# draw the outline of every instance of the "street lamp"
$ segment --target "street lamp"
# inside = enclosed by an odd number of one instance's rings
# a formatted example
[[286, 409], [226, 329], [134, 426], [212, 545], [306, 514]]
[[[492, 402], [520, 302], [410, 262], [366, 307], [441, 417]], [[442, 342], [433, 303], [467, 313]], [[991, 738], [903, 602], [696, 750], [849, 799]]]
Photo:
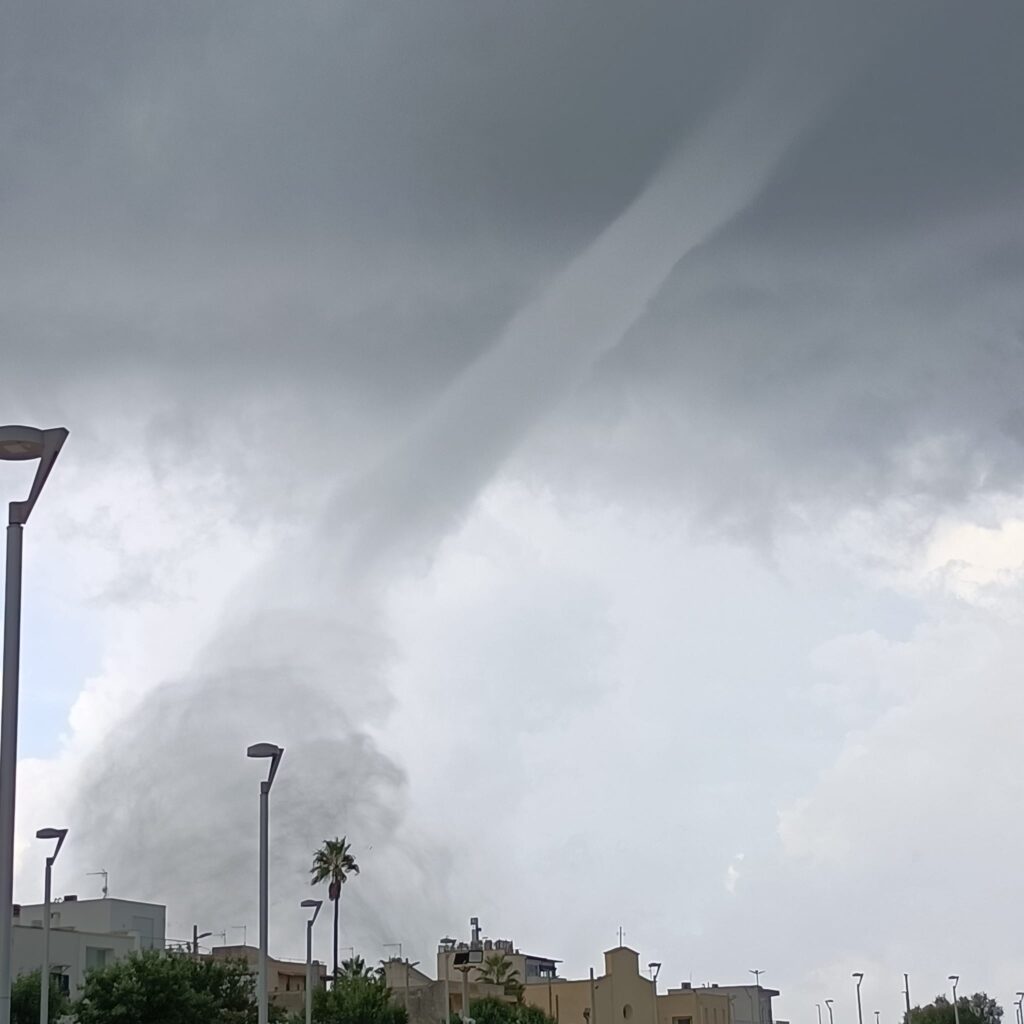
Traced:
[[1017, 1011], [1017, 1015], [1022, 1024], [1024, 1024], [1024, 992], [1018, 992], [1015, 994], [1019, 997], [1016, 1003]]
[[851, 976], [857, 980], [856, 988], [858, 1017], [858, 1024], [863, 1024], [861, 997], [861, 986], [864, 976], [863, 972], [854, 972]]
[[210, 931], [203, 933], [199, 933], [198, 929], [198, 925], [193, 925], [192, 954], [198, 958], [199, 952], [199, 940], [213, 935], [214, 933]]
[[323, 900], [307, 899], [300, 902], [301, 908], [309, 908], [313, 910], [312, 917], [307, 921], [306, 932], [306, 966], [307, 970], [305, 1004], [305, 1024], [311, 1024], [312, 1018], [313, 978], [312, 959], [313, 937], [313, 927], [322, 906]]
[[834, 1000], [830, 998], [825, 1000], [826, 1005], [829, 1018], [829, 1024], [834, 1024], [833, 1013], [832, 1007]]
[[51, 855], [46, 858], [44, 880], [43, 958], [40, 979], [40, 1024], [48, 1024], [49, 1015], [50, 963], [50, 940], [52, 876], [52, 869], [58, 854], [68, 833], [68, 829], [43, 828], [37, 831], [36, 838], [46, 840], [56, 840], [56, 845]]
[[268, 900], [269, 828], [269, 793], [283, 753], [283, 748], [271, 743], [258, 743], [247, 748], [247, 756], [251, 758], [269, 758], [271, 762], [267, 779], [260, 784], [260, 853], [259, 934], [258, 980], [258, 1024], [269, 1024], [267, 956], [268, 934]]
[[959, 1015], [957, 1004], [957, 987], [959, 980], [959, 976], [950, 975], [947, 979], [952, 982], [953, 1003], [954, 1011], [955, 1024], [960, 1024]]
[[11, 461], [40, 460], [27, 499], [10, 503], [7, 533], [2, 684], [2, 708], [0, 712], [0, 1024], [10, 1024], [13, 881], [20, 641], [22, 578], [23, 527], [27, 521], [68, 434], [65, 428], [40, 429], [23, 426], [0, 426], [0, 460]]
[[822, 1019], [821, 1006], [820, 1002], [815, 1004], [817, 1012], [818, 1024], [822, 1024]]

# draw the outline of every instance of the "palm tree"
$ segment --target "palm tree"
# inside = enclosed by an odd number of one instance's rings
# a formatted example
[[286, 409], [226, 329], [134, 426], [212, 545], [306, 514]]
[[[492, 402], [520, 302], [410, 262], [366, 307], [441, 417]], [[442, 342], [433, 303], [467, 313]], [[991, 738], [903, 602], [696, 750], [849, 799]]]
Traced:
[[315, 852], [311, 869], [311, 885], [316, 885], [325, 881], [329, 882], [329, 898], [334, 904], [333, 947], [333, 977], [337, 978], [339, 971], [338, 949], [339, 929], [339, 908], [342, 886], [350, 875], [359, 873], [359, 867], [351, 853], [346, 836], [332, 840], [325, 840], [323, 846]]
[[519, 979], [519, 972], [514, 968], [511, 960], [503, 953], [495, 953], [486, 957], [483, 964], [479, 969], [478, 981], [502, 986], [506, 995], [513, 995], [519, 1000], [522, 995], [522, 985]]
[[383, 975], [383, 968], [371, 968], [360, 955], [355, 954], [350, 958], [342, 961], [340, 975], [345, 978], [358, 978], [375, 979]]

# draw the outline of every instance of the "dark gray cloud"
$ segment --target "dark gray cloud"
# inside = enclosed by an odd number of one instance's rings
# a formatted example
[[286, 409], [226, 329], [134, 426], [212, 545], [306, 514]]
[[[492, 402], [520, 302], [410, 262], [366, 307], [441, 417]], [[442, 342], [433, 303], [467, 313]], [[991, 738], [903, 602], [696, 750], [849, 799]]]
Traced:
[[[179, 901], [210, 868], [215, 831], [245, 832], [252, 812], [237, 759], [252, 739], [281, 741], [316, 791], [280, 779], [288, 874], [298, 880], [322, 819], [380, 838], [382, 854], [402, 863], [403, 775], [368, 739], [387, 705], [375, 599], [394, 551], [426, 558], [495, 472], [515, 456], [517, 472], [618, 494], [669, 495], [714, 528], [768, 536], [793, 507], [919, 498], [934, 514], [980, 487], [1012, 490], [1020, 485], [1021, 284], [1020, 185], [1024, 147], [1014, 116], [1024, 77], [1013, 43], [1024, 24], [1018, 3], [901, 5], [581, 3], [348, 4], [10, 5], [2, 41], [0, 344], [12, 357], [0, 385], [11, 419], [68, 421], [83, 465], [141, 432], [158, 482], [173, 488], [177, 470], [208, 468], [240, 515], [291, 520], [307, 528], [249, 586], [223, 639], [188, 678], [166, 682], [85, 770], [82, 808], [91, 816], [140, 780], [158, 796], [152, 805], [119, 804], [95, 844], [121, 850], [118, 871], [140, 887], [154, 863]], [[637, 232], [615, 231], [616, 219], [673, 172], [678, 203], [646, 208]], [[202, 892], [224, 916], [239, 912], [243, 887]], [[360, 932], [379, 939], [390, 923], [369, 921], [377, 893]], [[430, 901], [405, 905], [412, 920], [437, 909]], [[196, 788], [193, 767], [219, 785]]]

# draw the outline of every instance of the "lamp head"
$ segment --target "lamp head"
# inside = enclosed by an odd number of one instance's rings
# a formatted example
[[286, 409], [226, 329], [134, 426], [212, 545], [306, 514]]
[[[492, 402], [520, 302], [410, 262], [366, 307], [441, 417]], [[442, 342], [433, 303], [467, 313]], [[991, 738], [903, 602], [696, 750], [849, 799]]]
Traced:
[[279, 756], [284, 750], [275, 744], [269, 743], [258, 743], [249, 746], [247, 750], [247, 756], [251, 758], [263, 758]]
[[851, 976], [859, 980], [858, 982], [863, 980], [864, 976], [864, 972], [854, 972]]
[[56, 859], [68, 833], [68, 829], [44, 828], [37, 831], [36, 836], [38, 839], [49, 840], [56, 840], [56, 845], [52, 853], [47, 859], [48, 869], [53, 865]]
[[2, 425], [0, 429], [0, 460], [9, 461], [40, 460], [28, 496], [25, 500], [10, 503], [10, 524], [19, 525], [26, 523], [69, 432], [64, 427], [41, 429], [19, 425]]
[[300, 907], [305, 908], [319, 908], [322, 904], [322, 900], [308, 899], [301, 901]]
[[44, 440], [43, 431], [37, 428], [17, 425], [0, 426], [0, 460], [13, 461], [22, 461], [40, 458], [43, 454]]
[[267, 779], [261, 785], [261, 792], [268, 793], [273, 782], [283, 753], [283, 748], [275, 744], [269, 743], [257, 743], [248, 747], [247, 756], [251, 758], [269, 758], [271, 762]]

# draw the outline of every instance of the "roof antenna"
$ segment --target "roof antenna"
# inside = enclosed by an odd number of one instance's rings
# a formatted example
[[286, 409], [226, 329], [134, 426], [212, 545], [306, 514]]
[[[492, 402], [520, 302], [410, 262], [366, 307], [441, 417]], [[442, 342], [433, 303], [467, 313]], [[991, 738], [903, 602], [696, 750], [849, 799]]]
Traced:
[[86, 873], [90, 876], [102, 876], [103, 880], [102, 894], [102, 898], [107, 899], [109, 890], [108, 887], [109, 873], [105, 868], [97, 871]]

